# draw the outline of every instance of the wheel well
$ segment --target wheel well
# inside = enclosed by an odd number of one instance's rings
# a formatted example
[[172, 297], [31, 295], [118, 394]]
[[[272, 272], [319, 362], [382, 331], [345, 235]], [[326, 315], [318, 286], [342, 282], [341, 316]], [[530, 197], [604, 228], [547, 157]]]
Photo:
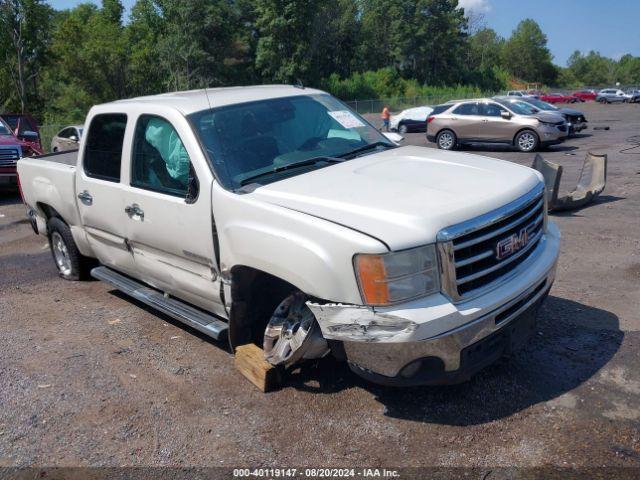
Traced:
[[515, 145], [516, 139], [520, 133], [524, 132], [525, 131], [530, 131], [535, 134], [538, 139], [538, 141], [540, 141], [540, 137], [536, 131], [532, 128], [528, 127], [523, 127], [525, 128], [522, 128], [516, 132], [512, 140], [512, 144]]
[[249, 267], [240, 265], [231, 268], [231, 306], [229, 322], [229, 341], [232, 349], [243, 344], [252, 343], [260, 344], [267, 323], [278, 304], [292, 292], [298, 289], [293, 285], [271, 274]]
[[445, 131], [449, 131], [454, 134], [457, 140], [457, 135], [453, 129], [449, 127], [445, 127], [441, 129], [436, 133], [436, 140], [441, 133]]
[[[61, 215], [51, 206], [47, 204], [41, 202], [37, 202], [36, 205], [38, 209], [44, 213], [47, 225], [51, 218], [58, 218], [64, 222], [67, 223]], [[47, 233], [48, 235], [48, 230]]]

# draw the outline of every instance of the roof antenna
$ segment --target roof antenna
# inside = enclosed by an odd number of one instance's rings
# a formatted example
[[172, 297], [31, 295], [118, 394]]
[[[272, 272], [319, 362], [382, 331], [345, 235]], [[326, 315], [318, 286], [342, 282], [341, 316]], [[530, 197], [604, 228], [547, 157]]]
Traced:
[[209, 107], [210, 110], [212, 110], [212, 107], [210, 99], [208, 94], [208, 90], [206, 86], [205, 85], [204, 89], [207, 100]]
[[300, 78], [296, 78], [296, 84], [293, 86], [296, 87], [294, 88], [305, 89], [305, 87], [303, 83]]

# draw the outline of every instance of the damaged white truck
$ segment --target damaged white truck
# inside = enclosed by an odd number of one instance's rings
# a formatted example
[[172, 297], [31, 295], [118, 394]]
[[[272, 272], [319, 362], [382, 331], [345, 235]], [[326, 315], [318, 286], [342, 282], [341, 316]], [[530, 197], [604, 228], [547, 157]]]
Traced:
[[263, 348], [268, 362], [286, 366], [331, 354], [347, 361], [353, 371], [371, 381], [391, 385], [443, 384], [463, 381], [523, 342], [535, 326], [535, 313], [553, 283], [560, 242], [559, 230], [547, 217], [542, 177], [529, 168], [476, 155], [395, 144], [341, 102], [320, 90], [285, 86], [263, 86], [190, 91], [124, 100], [93, 107], [86, 118], [87, 131], [77, 151], [22, 159], [17, 163], [22, 193], [35, 232], [47, 236], [60, 276], [73, 281], [91, 275], [218, 340], [227, 335], [232, 347], [254, 342]]

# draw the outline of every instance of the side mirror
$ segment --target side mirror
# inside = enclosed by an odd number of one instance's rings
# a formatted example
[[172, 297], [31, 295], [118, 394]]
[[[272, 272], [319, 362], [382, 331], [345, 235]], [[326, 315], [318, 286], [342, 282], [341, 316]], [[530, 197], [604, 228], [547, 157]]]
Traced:
[[510, 120], [510, 119], [512, 116], [510, 112], [506, 111], [501, 111], [501, 117], [506, 120]]
[[405, 138], [401, 135], [393, 132], [382, 132], [385, 137], [389, 140], [395, 144], [399, 144]]
[[188, 181], [187, 190], [185, 198], [185, 204], [193, 204], [197, 200], [199, 192], [199, 183], [196, 175], [192, 165], [190, 164]]
[[34, 131], [30, 131], [26, 130], [22, 132], [17, 136], [26, 140], [33, 141], [37, 140], [39, 137], [38, 133]]
[[72, 134], [69, 138], [69, 140], [73, 141], [74, 142], [78, 142], [79, 140], [77, 136], [73, 135]]

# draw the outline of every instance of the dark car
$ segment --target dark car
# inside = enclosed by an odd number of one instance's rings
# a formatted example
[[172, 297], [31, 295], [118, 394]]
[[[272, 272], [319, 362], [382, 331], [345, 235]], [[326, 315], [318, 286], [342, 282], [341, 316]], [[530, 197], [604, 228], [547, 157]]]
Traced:
[[0, 185], [17, 185], [17, 175], [16, 166], [19, 158], [41, 154], [43, 153], [41, 147], [39, 133], [36, 126], [35, 120], [26, 115], [20, 114], [0, 114]]
[[[565, 119], [569, 128], [569, 135], [572, 135], [581, 131], [587, 128], [587, 121], [584, 113], [578, 110], [569, 108], [560, 108], [547, 102], [533, 98], [521, 98], [520, 100], [524, 101], [532, 105], [542, 111], [547, 111], [561, 114]], [[509, 99], [509, 97], [497, 97], [495, 98]]]

